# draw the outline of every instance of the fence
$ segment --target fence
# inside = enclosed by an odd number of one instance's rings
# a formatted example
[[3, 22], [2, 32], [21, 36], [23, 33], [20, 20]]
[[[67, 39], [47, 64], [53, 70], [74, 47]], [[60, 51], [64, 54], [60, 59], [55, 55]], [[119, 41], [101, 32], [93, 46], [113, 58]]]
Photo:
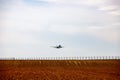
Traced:
[[80, 56], [77, 56], [73, 57], [34, 57], [24, 58], [20, 57], [22, 58], [8, 57], [10, 58], [5, 57], [3, 58], [4, 57], [0, 58], [0, 60], [120, 60], [120, 56], [84, 56], [80, 57], [82, 56], [78, 57]]

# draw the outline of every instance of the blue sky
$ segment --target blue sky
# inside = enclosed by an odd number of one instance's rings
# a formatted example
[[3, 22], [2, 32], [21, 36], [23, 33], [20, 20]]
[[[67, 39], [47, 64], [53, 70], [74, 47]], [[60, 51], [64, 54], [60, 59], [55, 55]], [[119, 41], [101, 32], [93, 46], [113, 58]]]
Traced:
[[[0, 0], [0, 57], [57, 57], [62, 56], [66, 57], [79, 56], [120, 56], [120, 5], [120, 1], [118, 0], [65, 0]], [[64, 48], [58, 50], [51, 47], [60, 44], [64, 46]]]

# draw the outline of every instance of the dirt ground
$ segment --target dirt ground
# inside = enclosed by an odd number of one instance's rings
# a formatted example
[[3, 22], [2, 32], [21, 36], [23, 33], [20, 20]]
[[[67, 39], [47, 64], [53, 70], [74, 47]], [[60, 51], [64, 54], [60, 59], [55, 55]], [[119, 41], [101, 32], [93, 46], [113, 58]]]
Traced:
[[0, 60], [0, 80], [120, 80], [120, 60]]

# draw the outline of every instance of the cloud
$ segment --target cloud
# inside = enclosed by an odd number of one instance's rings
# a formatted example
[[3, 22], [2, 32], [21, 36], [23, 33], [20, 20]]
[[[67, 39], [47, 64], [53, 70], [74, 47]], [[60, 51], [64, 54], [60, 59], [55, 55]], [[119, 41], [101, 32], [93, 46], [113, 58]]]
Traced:
[[100, 4], [106, 3], [106, 0], [84, 0], [83, 3], [83, 4], [93, 6], [102, 5]]
[[59, 3], [66, 4], [82, 4], [91, 5], [95, 5], [100, 4], [106, 2], [106, 0], [83, 0], [85, 1], [81, 0], [73, 0], [75, 1], [71, 0], [67, 1], [69, 0], [34, 0], [37, 1], [41, 1], [39, 2], [44, 1], [46, 1], [47, 2], [61, 4]]
[[112, 11], [108, 12], [108, 13], [113, 15], [120, 16], [120, 10], [114, 10], [116, 11]]
[[119, 16], [120, 12], [119, 13], [120, 5], [119, 7], [120, 3], [118, 0], [84, 0], [83, 3], [84, 4], [89, 6], [93, 6], [97, 8], [97, 9], [101, 11], [106, 11], [104, 12], [109, 13], [116, 16]]
[[99, 10], [107, 11], [111, 10], [115, 10], [119, 8], [117, 5], [109, 5], [107, 6], [103, 6], [99, 7]]
[[119, 25], [120, 27], [120, 22], [116, 22], [111, 25], [116, 26], [118, 26], [120, 29]]
[[[120, 6], [120, 1], [118, 0], [73, 0], [75, 1], [71, 0], [67, 1], [69, 0], [43, 0], [49, 3], [59, 4], [70, 5], [74, 5], [75, 6], [76, 5], [80, 7], [82, 6], [80, 5], [90, 6], [88, 7], [92, 6], [90, 7], [95, 7], [98, 9], [96, 10], [104, 11], [109, 14], [117, 16], [119, 16], [120, 12], [119, 11], [120, 7], [119, 4]], [[42, 0], [35, 0], [38, 1], [44, 1]]]
[[72, 3], [77, 2], [82, 1], [80, 0], [73, 0], [75, 1], [69, 0], [70, 1], [66, 0], [34, 0], [37, 1], [42, 1], [51, 2], [52, 4], [52, 2], [60, 4], [58, 3], [67, 3], [68, 4], [74, 2]]
[[[7, 10], [2, 11], [2, 16], [0, 17], [3, 17], [1, 21], [2, 24], [0, 24], [1, 28], [5, 29], [2, 31], [4, 32], [2, 35], [5, 35], [3, 36], [7, 37], [6, 34], [4, 31], [5, 30], [8, 30], [7, 34], [9, 38], [11, 36], [21, 37], [16, 39], [14, 39], [13, 37], [13, 42], [14, 40], [18, 41], [21, 39], [23, 39], [27, 38], [27, 32], [39, 32], [50, 31], [55, 33], [59, 33], [63, 35], [65, 34], [70, 35], [74, 35], [83, 33], [91, 36], [91, 35], [98, 38], [103, 39], [103, 40], [112, 42], [116, 41], [117, 37], [116, 34], [119, 32], [113, 31], [108, 27], [107, 29], [104, 29], [104, 27], [101, 28], [101, 23], [102, 25], [106, 26], [110, 26], [108, 24], [111, 23], [116, 19], [107, 15], [104, 15], [95, 11], [93, 11], [83, 7], [79, 8], [81, 7], [65, 7], [58, 6], [54, 7], [33, 6], [29, 5], [21, 1], [15, 1], [13, 0], [13, 1], [6, 5]], [[95, 4], [100, 4], [104, 3], [104, 1], [102, 2], [98, 0], [98, 1], [95, 2]], [[116, 8], [111, 7], [109, 7], [105, 9], [107, 10], [111, 10]], [[94, 2], [94, 1], [92, 2], [88, 0], [88, 2], [86, 0], [86, 3], [90, 2], [89, 4], [93, 4]], [[56, 1], [61, 2], [61, 0], [50, 0], [51, 2], [53, 1], [58, 2]], [[32, 35], [31, 38], [28, 34], [29, 38], [25, 40], [27, 43], [27, 40], [30, 39], [31, 41]], [[25, 32], [26, 32], [26, 36], [25, 36], [20, 33]], [[10, 34], [8, 33], [10, 31], [15, 33]], [[91, 26], [95, 26], [96, 27], [91, 27]], [[4, 38], [7, 39], [3, 41], [6, 41], [8, 39]], [[105, 25], [103, 24], [107, 24], [107, 25]], [[67, 0], [65, 1], [68, 2]], [[108, 35], [110, 34], [111, 36]], [[49, 0], [45, 0], [47, 1]], [[93, 15], [95, 16], [92, 16]], [[115, 38], [112, 38], [113, 37]]]
[[99, 10], [104, 11], [108, 13], [109, 14], [111, 14], [116, 16], [120, 16], [120, 9], [119, 11], [120, 6], [114, 5], [106, 5], [108, 6], [103, 6], [99, 7], [98, 11]]

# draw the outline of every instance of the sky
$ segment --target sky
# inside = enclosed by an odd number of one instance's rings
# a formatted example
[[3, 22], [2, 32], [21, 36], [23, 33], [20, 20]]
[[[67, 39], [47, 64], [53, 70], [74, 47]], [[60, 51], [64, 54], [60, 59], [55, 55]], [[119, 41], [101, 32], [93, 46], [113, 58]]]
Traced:
[[[120, 0], [0, 0], [0, 57], [17, 57], [15, 58], [24, 57], [64, 57], [85, 56], [120, 56]], [[51, 46], [55, 46], [58, 45], [60, 44], [65, 47], [61, 49], [56, 49]]]

